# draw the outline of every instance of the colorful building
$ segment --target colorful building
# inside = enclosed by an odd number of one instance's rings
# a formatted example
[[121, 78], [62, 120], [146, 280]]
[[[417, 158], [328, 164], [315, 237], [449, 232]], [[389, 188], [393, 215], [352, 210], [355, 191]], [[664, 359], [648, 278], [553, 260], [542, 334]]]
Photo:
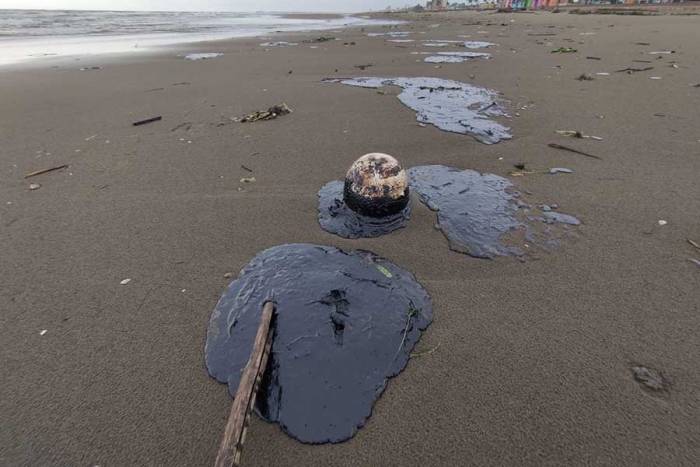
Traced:
[[575, 5], [579, 6], [598, 5], [633, 4], [658, 4], [683, 3], [685, 0], [499, 0], [499, 5], [504, 8], [523, 9], [546, 8], [551, 8], [563, 5]]

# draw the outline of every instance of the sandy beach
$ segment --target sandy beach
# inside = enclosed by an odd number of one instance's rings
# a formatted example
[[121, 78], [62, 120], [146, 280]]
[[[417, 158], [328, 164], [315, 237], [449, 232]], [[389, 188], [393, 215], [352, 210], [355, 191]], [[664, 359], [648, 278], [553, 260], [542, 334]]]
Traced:
[[[700, 259], [700, 252], [687, 239], [700, 243], [700, 49], [697, 45], [700, 16], [635, 16], [470, 12], [400, 16], [411, 21], [399, 28], [377, 27], [274, 36], [300, 45], [289, 47], [261, 47], [259, 38], [184, 45], [137, 55], [44, 59], [0, 68], [0, 372], [0, 466], [212, 466], [232, 401], [226, 387], [208, 376], [204, 361], [204, 343], [211, 312], [231, 279], [260, 251], [276, 245], [299, 242], [371, 250], [414, 274], [434, 300], [434, 319], [415, 349], [434, 353], [411, 359], [403, 372], [390, 381], [367, 423], [348, 443], [313, 446], [300, 443], [254, 416], [243, 453], [243, 466], [700, 466], [700, 267], [687, 259]], [[554, 204], [582, 221], [555, 249], [529, 253], [524, 262], [507, 256], [486, 261], [450, 251], [432, 213], [413, 196], [409, 226], [376, 239], [346, 240], [321, 230], [317, 220], [318, 190], [329, 181], [343, 177], [353, 160], [370, 151], [392, 154], [406, 167], [441, 164], [509, 177], [532, 202]], [[497, 90], [509, 104], [510, 117], [497, 120], [510, 128], [514, 138], [492, 145], [416, 122], [415, 113], [397, 100], [398, 88], [367, 89], [321, 82], [325, 77], [441, 77]], [[492, 58], [440, 64], [423, 62], [426, 39], [490, 41]], [[294, 113], [266, 122], [234, 123], [233, 118], [285, 102]], [[633, 378], [636, 365], [663, 373], [665, 388], [653, 391]], [[410, 30], [405, 44], [366, 34]], [[569, 138], [554, 133], [558, 130], [577, 130], [603, 140]], [[548, 147], [551, 142], [599, 156], [600, 160]], [[187, 53], [224, 53], [218, 58], [192, 61], [182, 58]], [[25, 173], [66, 164], [67, 168], [25, 179]], [[335, 36], [340, 40], [312, 44], [301, 42], [318, 36]], [[572, 174], [541, 174], [554, 166], [572, 169]], [[535, 173], [510, 176], [519, 162]], [[132, 122], [156, 116], [161, 120], [134, 128]], [[576, 53], [551, 54], [558, 47], [572, 47]], [[452, 43], [438, 52], [463, 50]]]

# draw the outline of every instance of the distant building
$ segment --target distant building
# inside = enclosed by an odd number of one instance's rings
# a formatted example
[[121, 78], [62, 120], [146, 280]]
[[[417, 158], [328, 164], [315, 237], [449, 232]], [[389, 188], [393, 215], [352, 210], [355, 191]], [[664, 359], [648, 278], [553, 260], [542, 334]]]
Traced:
[[426, 10], [431, 11], [443, 11], [447, 10], [448, 4], [447, 0], [429, 0], [426, 4]]

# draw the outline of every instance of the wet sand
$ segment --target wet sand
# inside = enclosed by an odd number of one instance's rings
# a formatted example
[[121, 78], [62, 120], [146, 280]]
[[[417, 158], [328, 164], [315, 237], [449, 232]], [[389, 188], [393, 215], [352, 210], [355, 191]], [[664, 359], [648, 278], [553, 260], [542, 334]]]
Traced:
[[[207, 376], [203, 347], [211, 312], [231, 279], [259, 251], [280, 244], [302, 242], [371, 250], [415, 275], [434, 299], [434, 320], [415, 349], [436, 351], [410, 360], [404, 372], [390, 381], [366, 425], [346, 444], [306, 446], [283, 434], [278, 426], [253, 419], [243, 454], [244, 466], [464, 466], [660, 466], [700, 465], [699, 267], [686, 259], [700, 257], [687, 238], [700, 242], [700, 132], [700, 72], [699, 17], [637, 17], [555, 14], [483, 14], [419, 16], [404, 28], [416, 39], [495, 41], [492, 59], [434, 65], [409, 52], [431, 50], [418, 43], [392, 43], [364, 33], [390, 31], [384, 27], [335, 33], [342, 41], [265, 49], [250, 39], [184, 47], [128, 58], [97, 57], [0, 68], [0, 310], [0, 466], [207, 466], [213, 463], [232, 401], [226, 386]], [[572, 174], [528, 174], [511, 180], [541, 203], [554, 204], [583, 222], [559, 248], [530, 255], [525, 263], [509, 257], [486, 261], [450, 251], [432, 213], [413, 195], [410, 225], [378, 239], [346, 240], [321, 230], [317, 221], [318, 189], [342, 176], [356, 157], [375, 150], [396, 156], [405, 167], [439, 164], [507, 176], [518, 162], [537, 172], [560, 166], [574, 170]], [[512, 104], [511, 119], [498, 119], [511, 128], [513, 138], [488, 147], [469, 136], [417, 125], [415, 113], [397, 100], [398, 88], [366, 89], [320, 82], [324, 78], [359, 76], [432, 76], [498, 89]], [[286, 101], [295, 112], [273, 121], [237, 125], [229, 119]], [[632, 375], [638, 364], [662, 372], [670, 383], [661, 391], [646, 389]], [[223, 51], [217, 59], [186, 61], [179, 54]], [[547, 147], [552, 142], [600, 156], [597, 160]], [[555, 130], [579, 130], [603, 141], [560, 137]], [[24, 180], [25, 173], [63, 164], [71, 167]], [[159, 115], [163, 120], [134, 128], [132, 122]], [[577, 54], [550, 54], [556, 47], [574, 47]], [[655, 67], [629, 75], [616, 69]], [[290, 35], [274, 38], [296, 42], [306, 37]], [[595, 81], [575, 80], [583, 73], [593, 74]]]

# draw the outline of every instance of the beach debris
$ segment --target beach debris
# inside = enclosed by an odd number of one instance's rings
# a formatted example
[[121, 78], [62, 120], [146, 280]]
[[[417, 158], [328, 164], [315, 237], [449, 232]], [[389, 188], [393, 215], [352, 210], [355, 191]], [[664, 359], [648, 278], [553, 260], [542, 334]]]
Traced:
[[80, 71], [87, 71], [100, 70], [103, 68], [98, 66], [94, 66], [92, 67], [86, 67], [80, 68]]
[[247, 115], [233, 119], [234, 122], [239, 122], [244, 123], [276, 119], [277, 117], [291, 113], [293, 111], [284, 103], [270, 107], [268, 110], [260, 110], [248, 115]]
[[457, 81], [428, 77], [408, 78], [404, 77], [394, 78], [363, 77], [361, 78], [325, 78], [324, 82], [376, 89], [381, 87], [394, 85], [403, 88], [397, 97], [402, 103], [416, 112], [416, 120], [421, 123], [431, 124], [444, 131], [471, 135], [483, 144], [493, 144], [512, 137], [508, 128], [490, 118], [500, 116], [505, 116], [506, 112], [500, 105], [494, 106], [481, 113], [477, 110], [493, 102], [501, 102], [497, 91]]
[[649, 46], [650, 44], [651, 43], [645, 42], [636, 42], [635, 45]]
[[655, 80], [660, 80], [663, 78], [661, 77], [653, 76], [651, 77], [650, 78], [650, 79]]
[[249, 168], [244, 165], [241, 165], [241, 168], [247, 171], [252, 173], [253, 171], [253, 170]]
[[669, 223], [665, 220], [659, 220], [658, 223], [660, 226], [664, 226], [668, 224]]
[[402, 43], [407, 43], [414, 42], [414, 40], [410, 39], [388, 39], [387, 42]]
[[239, 181], [242, 183], [255, 183], [256, 181], [255, 177], [251, 177], [249, 178], [243, 178]]
[[551, 143], [547, 145], [551, 148], [562, 150], [582, 155], [588, 157], [600, 160], [602, 160], [602, 158], [598, 156], [583, 152], [573, 148], [554, 143]]
[[[437, 212], [437, 228], [444, 234], [448, 241], [450, 250], [481, 258], [492, 258], [499, 255], [523, 256], [526, 248], [525, 244], [532, 245], [541, 244], [544, 248], [556, 244], [555, 231], [551, 228], [552, 224], [576, 225], [581, 222], [571, 216], [545, 216], [552, 213], [544, 213], [540, 216], [534, 208], [520, 200], [521, 194], [515, 190], [515, 186], [507, 179], [493, 174], [484, 174], [471, 170], [461, 170], [441, 165], [416, 166], [407, 170], [412, 190], [418, 193], [421, 201], [431, 210]], [[526, 243], [518, 245], [501, 245], [501, 239], [507, 232], [523, 231]], [[520, 210], [524, 216], [515, 216]]]
[[292, 46], [296, 46], [299, 44], [298, 43], [282, 41], [276, 41], [274, 42], [265, 42], [260, 44], [260, 46], [265, 47], [279, 47]]
[[636, 72], [641, 72], [650, 70], [654, 69], [654, 67], [636, 68], [631, 68], [629, 67], [624, 69], [618, 70], [615, 71], [624, 73], [633, 74]]
[[698, 265], [696, 266], [700, 266], [700, 260], [699, 260], [692, 258], [688, 258], [688, 261], [693, 262], [691, 263]]
[[653, 62], [649, 60], [645, 60], [633, 59], [632, 62], [647, 63], [653, 63]]
[[408, 177], [398, 161], [391, 156], [380, 153], [371, 153], [363, 156], [353, 163], [347, 173], [344, 181], [336, 180], [328, 183], [319, 190], [318, 220], [323, 229], [345, 238], [377, 237], [389, 233], [406, 225], [410, 214]]
[[551, 168], [549, 171], [550, 174], [565, 173], [569, 174], [574, 172], [573, 171], [572, 169], [564, 168]]
[[42, 185], [35, 183], [33, 183], [29, 185], [29, 190], [36, 190], [42, 187], [40, 186]]
[[361, 65], [354, 65], [354, 67], [359, 69], [363, 71], [367, 68], [371, 67], [374, 65], [372, 64], [363, 64]]
[[351, 42], [347, 42], [343, 43], [343, 46], [353, 46], [357, 44], [353, 41]]
[[687, 242], [694, 247], [699, 251], [700, 251], [700, 244], [690, 239], [687, 239]]
[[559, 48], [552, 50], [551, 53], [554, 54], [572, 53], [576, 53], [577, 51], [578, 50], [571, 48], [573, 47], [559, 47]]
[[383, 274], [388, 278], [392, 278], [393, 276], [391, 272], [383, 266], [378, 264], [375, 264], [376, 268]]
[[642, 366], [636, 366], [632, 368], [634, 379], [641, 384], [645, 388], [654, 391], [660, 391], [668, 388], [670, 384], [661, 372]]
[[255, 406], [256, 413], [265, 420], [279, 424], [282, 431], [302, 442], [317, 444], [343, 441], [352, 437], [371, 414], [373, 405], [387, 386], [387, 381], [405, 368], [411, 352], [432, 320], [432, 299], [411, 273], [368, 251], [338, 249], [333, 247], [308, 244], [288, 244], [274, 247], [258, 253], [227, 288], [212, 313], [207, 335], [205, 358], [208, 373], [219, 382], [227, 384], [232, 395], [236, 393], [242, 370], [248, 361], [260, 320], [264, 302], [274, 300], [276, 307], [276, 323], [267, 375], [262, 381]]
[[603, 138], [597, 136], [585, 135], [581, 132], [580, 131], [566, 130], [556, 130], [555, 133], [562, 136], [581, 138], [589, 139], [593, 139], [597, 141], [601, 141], [602, 139]]
[[587, 56], [584, 58], [591, 60], [596, 60], [600, 61], [602, 59], [599, 57], [591, 56]]
[[595, 78], [589, 74], [585, 73], [584, 73], [579, 76], [576, 79], [580, 81], [593, 81]]
[[50, 172], [58, 170], [61, 170], [69, 167], [68, 163], [62, 165], [53, 167], [45, 169], [43, 169], [28, 173], [23, 177], [26, 178], [24, 179], [29, 178]]
[[208, 59], [215, 58], [225, 55], [222, 53], [193, 53], [185, 56], [186, 61], [187, 60], [203, 60]]
[[305, 43], [321, 43], [325, 42], [334, 41], [336, 40], [336, 37], [327, 36], [320, 36], [322, 37], [315, 38], [308, 40], [302, 41]]
[[41, 336], [45, 335], [47, 332], [46, 328], [45, 330], [40, 331], [39, 335], [40, 333], [40, 337]]
[[120, 280], [120, 285], [125, 285], [132, 281], [131, 280], [130, 278], [127, 278], [125, 279], [121, 281]]
[[132, 123], [133, 126], [139, 126], [150, 123], [162, 120], [162, 116], [157, 116], [155, 117], [154, 117], [142, 120]]
[[226, 278], [230, 278], [232, 277], [232, 273], [228, 272], [224, 274], [223, 277]]
[[86, 142], [91, 140], [98, 136], [100, 134], [95, 134], [85, 139]]
[[155, 88], [147, 90], [145, 91], [148, 92], [154, 92], [163, 90], [166, 88], [162, 88], [162, 87], [160, 88]]
[[654, 55], [669, 54], [673, 54], [676, 52], [672, 50], [667, 50], [665, 51], [657, 51], [649, 52], [649, 54]]
[[181, 83], [176, 83], [170, 85], [172, 86], [178, 86], [189, 85], [192, 83], [188, 82], [179, 82]]
[[524, 163], [517, 163], [512, 165], [519, 170], [524, 170], [526, 168], [526, 164]]
[[599, 72], [595, 74], [598, 76], [610, 76], [610, 73], [606, 72]]

